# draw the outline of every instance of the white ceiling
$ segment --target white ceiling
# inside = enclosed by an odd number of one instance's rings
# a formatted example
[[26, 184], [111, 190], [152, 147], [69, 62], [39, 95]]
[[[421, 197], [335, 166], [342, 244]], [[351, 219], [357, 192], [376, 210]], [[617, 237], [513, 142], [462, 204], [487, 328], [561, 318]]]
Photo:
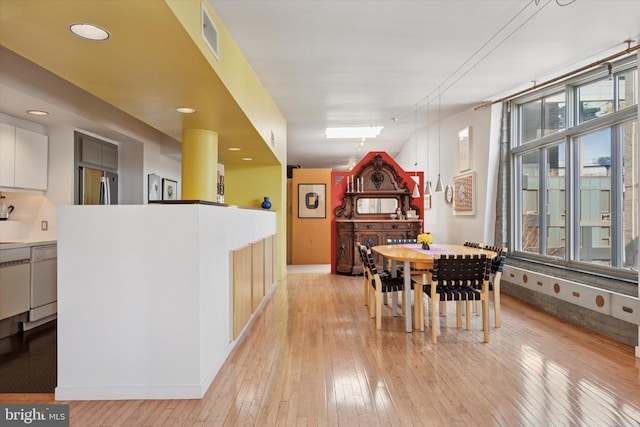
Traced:
[[384, 125], [381, 136], [365, 141], [364, 151], [385, 151], [395, 155], [414, 133], [416, 124], [415, 109], [419, 110], [418, 127], [426, 126], [426, 104], [430, 104], [430, 121], [436, 120], [439, 90], [442, 117], [474, 107], [486, 100], [494, 100], [532, 85], [531, 81], [542, 81], [627, 48], [625, 40], [630, 39], [636, 44], [640, 36], [640, 0], [413, 0], [208, 0], [286, 118], [288, 125], [288, 163], [311, 167], [343, 169], [362, 156], [357, 141], [325, 140], [325, 127]]
[[[368, 151], [385, 151], [394, 156], [414, 134], [416, 123], [425, 128], [428, 103], [430, 122], [436, 121], [439, 91], [442, 118], [530, 86], [532, 81], [543, 81], [627, 48], [626, 39], [640, 40], [640, 0], [391, 0], [208, 0], [285, 117], [288, 125], [288, 163], [308, 168], [346, 169]], [[203, 95], [199, 79], [174, 79], [182, 64], [206, 77], [203, 61], [191, 56], [194, 49], [183, 29], [167, 28], [175, 20], [163, 2], [44, 1], [0, 0], [0, 40], [4, 46], [47, 69], [57, 68], [56, 73], [69, 82], [55, 80], [38, 69], [25, 73], [24, 61], [5, 50], [0, 50], [0, 112], [23, 118], [26, 107], [56, 110], [41, 123], [80, 127], [106, 137], [139, 139], [125, 131], [124, 114], [151, 127], [149, 138], [174, 146], [179, 155], [180, 121], [171, 107], [160, 116], [155, 105], [172, 106], [180, 99], [196, 103]], [[219, 105], [211, 105], [209, 119], [227, 145], [260, 138], [256, 132], [237, 132], [248, 120], [221, 100]], [[70, 19], [101, 23], [119, 35], [96, 51], [70, 38], [66, 29]], [[356, 126], [383, 125], [380, 137], [367, 140], [359, 151], [359, 141], [325, 140], [324, 131], [327, 126]], [[270, 151], [264, 147], [253, 156], [271, 165]], [[92, 103], [89, 91], [101, 99]], [[134, 25], [148, 20], [156, 25]], [[171, 91], [166, 90], [168, 81], [174, 82]], [[73, 90], [70, 82], [86, 90]]]

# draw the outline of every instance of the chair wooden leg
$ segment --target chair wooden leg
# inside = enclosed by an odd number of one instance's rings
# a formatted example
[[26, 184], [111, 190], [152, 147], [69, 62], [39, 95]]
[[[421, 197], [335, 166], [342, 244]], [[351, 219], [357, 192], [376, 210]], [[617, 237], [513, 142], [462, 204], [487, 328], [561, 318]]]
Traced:
[[369, 312], [370, 318], [374, 318], [375, 317], [376, 305], [376, 294], [375, 289], [371, 288], [368, 290], [369, 298]]
[[423, 292], [423, 288], [422, 284], [415, 283], [413, 293], [414, 297], [414, 329], [420, 331], [424, 331], [424, 315], [423, 300], [422, 296]]
[[490, 327], [489, 320], [489, 309], [488, 298], [486, 298], [482, 300], [482, 312], [483, 322], [484, 338], [484, 342], [487, 343], [489, 342], [489, 331]]
[[437, 309], [436, 311], [437, 303], [435, 299], [436, 298], [431, 298], [430, 310], [431, 320], [432, 343], [435, 344], [437, 343]]
[[472, 301], [468, 300], [466, 302], [466, 317], [465, 315], [466, 330], [470, 330], [471, 328], [471, 316], [470, 312], [471, 306], [471, 302]]
[[392, 295], [392, 313], [393, 317], [397, 317], [398, 313], [398, 292], [393, 292]]
[[381, 323], [382, 301], [382, 293], [381, 289], [382, 287], [380, 283], [378, 283], [376, 287], [376, 308], [375, 312], [376, 322], [376, 329], [380, 330], [381, 328]]
[[446, 301], [440, 301], [440, 316], [442, 317], [446, 317]]
[[364, 285], [364, 304], [366, 307], [369, 303], [369, 289], [370, 285], [368, 282], [366, 275], [364, 275], [364, 281], [363, 279]]
[[495, 327], [499, 329], [501, 325], [500, 306], [500, 286], [501, 272], [497, 272], [494, 278], [493, 289], [494, 300], [495, 322]]
[[461, 301], [456, 301], [456, 326], [457, 328], [461, 328], [462, 322], [462, 306]]

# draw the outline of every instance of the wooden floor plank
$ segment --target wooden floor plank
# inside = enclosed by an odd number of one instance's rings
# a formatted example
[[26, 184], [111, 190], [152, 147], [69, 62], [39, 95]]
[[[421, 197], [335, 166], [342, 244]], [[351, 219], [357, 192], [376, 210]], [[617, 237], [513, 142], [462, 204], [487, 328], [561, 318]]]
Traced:
[[454, 307], [450, 306], [446, 317], [438, 316], [439, 342], [433, 346], [429, 324], [424, 332], [404, 333], [404, 316], [393, 317], [390, 307], [384, 307], [382, 330], [377, 330], [362, 301], [362, 278], [322, 273], [293, 273], [280, 283], [255, 316], [248, 329], [229, 356], [203, 399], [187, 400], [55, 402], [52, 394], [0, 394], [0, 403], [70, 403], [71, 426], [128, 426], [143, 425], [228, 426], [233, 425], [294, 426], [360, 425], [364, 426], [569, 425], [640, 425], [640, 362], [634, 355], [634, 349], [552, 317], [516, 299], [502, 295], [502, 328], [491, 328], [489, 344], [482, 343], [481, 316], [472, 316], [472, 331], [456, 328]]

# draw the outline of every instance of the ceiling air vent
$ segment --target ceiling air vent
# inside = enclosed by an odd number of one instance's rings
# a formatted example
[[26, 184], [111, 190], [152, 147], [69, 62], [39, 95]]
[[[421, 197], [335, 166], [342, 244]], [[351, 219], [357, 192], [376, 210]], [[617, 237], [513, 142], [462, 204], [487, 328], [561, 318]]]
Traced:
[[219, 53], [218, 32], [217, 28], [213, 22], [211, 17], [203, 4], [202, 9], [202, 35], [204, 40], [217, 60], [219, 58]]

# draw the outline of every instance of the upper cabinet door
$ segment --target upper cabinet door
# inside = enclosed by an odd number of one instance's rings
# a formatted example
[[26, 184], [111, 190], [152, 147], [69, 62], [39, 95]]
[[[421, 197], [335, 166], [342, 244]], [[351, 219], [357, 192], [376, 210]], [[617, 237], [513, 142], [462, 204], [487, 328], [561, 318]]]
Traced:
[[81, 163], [92, 165], [102, 168], [117, 170], [118, 166], [118, 147], [108, 143], [94, 140], [87, 137], [83, 137], [81, 145]]
[[47, 190], [48, 164], [48, 136], [20, 128], [16, 128], [15, 133], [15, 181], [14, 186], [18, 188], [41, 190]]
[[15, 127], [4, 123], [0, 123], [0, 187], [13, 187], [15, 183], [14, 177], [15, 139]]

